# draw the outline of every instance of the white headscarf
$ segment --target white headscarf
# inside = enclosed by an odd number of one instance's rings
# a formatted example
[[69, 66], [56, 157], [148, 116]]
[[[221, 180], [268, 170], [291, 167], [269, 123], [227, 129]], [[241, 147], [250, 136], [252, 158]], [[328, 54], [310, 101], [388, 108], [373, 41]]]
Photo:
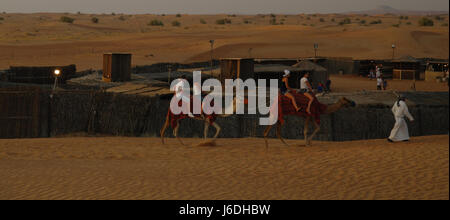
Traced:
[[285, 75], [284, 73], [283, 77], [286, 77], [290, 75], [290, 71], [288, 70], [284, 70]]

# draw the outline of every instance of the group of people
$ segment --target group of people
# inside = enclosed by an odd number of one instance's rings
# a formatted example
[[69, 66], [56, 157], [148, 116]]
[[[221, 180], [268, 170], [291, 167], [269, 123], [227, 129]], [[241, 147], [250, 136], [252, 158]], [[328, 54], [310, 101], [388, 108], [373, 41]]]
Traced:
[[[291, 75], [290, 71], [289, 70], [285, 70], [281, 82], [279, 89], [280, 87], [280, 94], [281, 94], [289, 98], [292, 102], [297, 112], [300, 112], [303, 108], [299, 107], [293, 94], [292, 93], [292, 92], [297, 90], [292, 88], [289, 85], [289, 79]], [[314, 96], [313, 89], [308, 79], [309, 75], [309, 73], [305, 73], [303, 77], [301, 78], [300, 83], [300, 89], [298, 92], [302, 93], [304, 95], [309, 99], [306, 111], [309, 114], [311, 114], [311, 105], [314, 99]]]
[[380, 64], [375, 67], [375, 71], [374, 69], [371, 69], [369, 73], [368, 78], [372, 80], [372, 79], [376, 79], [377, 85], [377, 90], [387, 90], [387, 81], [384, 77], [382, 73], [382, 65]]

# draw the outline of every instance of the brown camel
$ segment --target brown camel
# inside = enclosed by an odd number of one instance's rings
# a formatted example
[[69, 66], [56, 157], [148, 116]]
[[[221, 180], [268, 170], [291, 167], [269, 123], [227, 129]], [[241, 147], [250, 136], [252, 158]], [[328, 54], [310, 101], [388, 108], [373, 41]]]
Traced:
[[[304, 133], [305, 141], [305, 145], [307, 146], [311, 145], [311, 141], [320, 129], [320, 125], [314, 120], [312, 116], [305, 116]], [[331, 114], [335, 112], [344, 107], [351, 106], [355, 106], [355, 102], [351, 101], [344, 97], [340, 99], [335, 103], [327, 106], [324, 112], [320, 113], [323, 114]], [[287, 146], [289, 146], [281, 136], [281, 132], [282, 124], [279, 119], [276, 124], [277, 128], [276, 133], [277, 137]], [[270, 125], [265, 129], [264, 133], [264, 137], [266, 145], [267, 148], [268, 146], [268, 142], [267, 137], [271, 129], [274, 125]], [[308, 138], [308, 129], [310, 120], [314, 122], [315, 128], [312, 134]], [[281, 111], [281, 109], [278, 110]]]
[[[175, 121], [176, 125], [174, 129], [173, 130], [173, 134], [180, 143], [180, 144], [185, 145], [178, 136], [179, 124], [180, 120], [185, 119], [193, 119], [203, 121], [205, 126], [204, 129], [204, 138], [206, 141], [208, 135], [209, 127], [211, 124], [216, 130], [216, 132], [212, 139], [213, 142], [219, 135], [221, 130], [221, 128], [215, 121], [216, 118], [221, 117], [227, 117], [231, 116], [235, 114], [237, 107], [236, 102], [236, 98], [235, 96], [232, 103], [233, 110], [233, 114], [209, 115], [205, 115], [203, 114], [199, 116], [196, 116], [192, 118], [188, 117], [178, 118], [173, 118]], [[167, 114], [165, 123], [164, 124], [160, 132], [161, 140], [162, 140], [162, 144], [165, 144], [164, 137], [166, 129], [170, 126], [172, 119], [172, 117], [178, 117], [176, 116], [171, 115], [173, 114]], [[247, 100], [245, 98], [243, 104], [247, 104]], [[227, 112], [226, 109], [223, 109], [223, 112]], [[230, 109], [231, 106], [226, 107]], [[170, 109], [169, 108], [169, 113], [170, 113]]]

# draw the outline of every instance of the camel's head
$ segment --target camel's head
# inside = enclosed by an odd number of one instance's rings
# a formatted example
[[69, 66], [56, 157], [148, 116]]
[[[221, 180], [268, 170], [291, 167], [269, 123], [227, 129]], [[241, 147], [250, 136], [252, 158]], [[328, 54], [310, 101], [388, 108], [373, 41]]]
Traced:
[[349, 107], [355, 107], [356, 105], [356, 103], [355, 102], [344, 97], [339, 100], [343, 103], [344, 106]]

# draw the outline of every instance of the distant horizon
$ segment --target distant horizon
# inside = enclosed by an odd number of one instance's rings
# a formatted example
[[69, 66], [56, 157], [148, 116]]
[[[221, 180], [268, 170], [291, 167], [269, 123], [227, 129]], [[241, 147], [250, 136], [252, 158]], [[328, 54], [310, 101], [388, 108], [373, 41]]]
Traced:
[[325, 14], [342, 13], [374, 10], [386, 6], [401, 11], [419, 11], [440, 12], [449, 13], [449, 0], [431, 0], [426, 2], [419, 0], [408, 0], [406, 5], [404, 0], [342, 0], [338, 1], [332, 0], [280, 0], [276, 1], [270, 0], [229, 0], [225, 2], [217, 0], [153, 0], [149, 2], [145, 0], [129, 0], [125, 2], [121, 0], [81, 0], [77, 1], [61, 0], [34, 0], [30, 2], [27, 0], [2, 0], [2, 6], [0, 12], [15, 13], [76, 13], [80, 12], [86, 14], [109, 14], [113, 13], [120, 14], [194, 14], [204, 15], [227, 14], [245, 15], [264, 14]]

